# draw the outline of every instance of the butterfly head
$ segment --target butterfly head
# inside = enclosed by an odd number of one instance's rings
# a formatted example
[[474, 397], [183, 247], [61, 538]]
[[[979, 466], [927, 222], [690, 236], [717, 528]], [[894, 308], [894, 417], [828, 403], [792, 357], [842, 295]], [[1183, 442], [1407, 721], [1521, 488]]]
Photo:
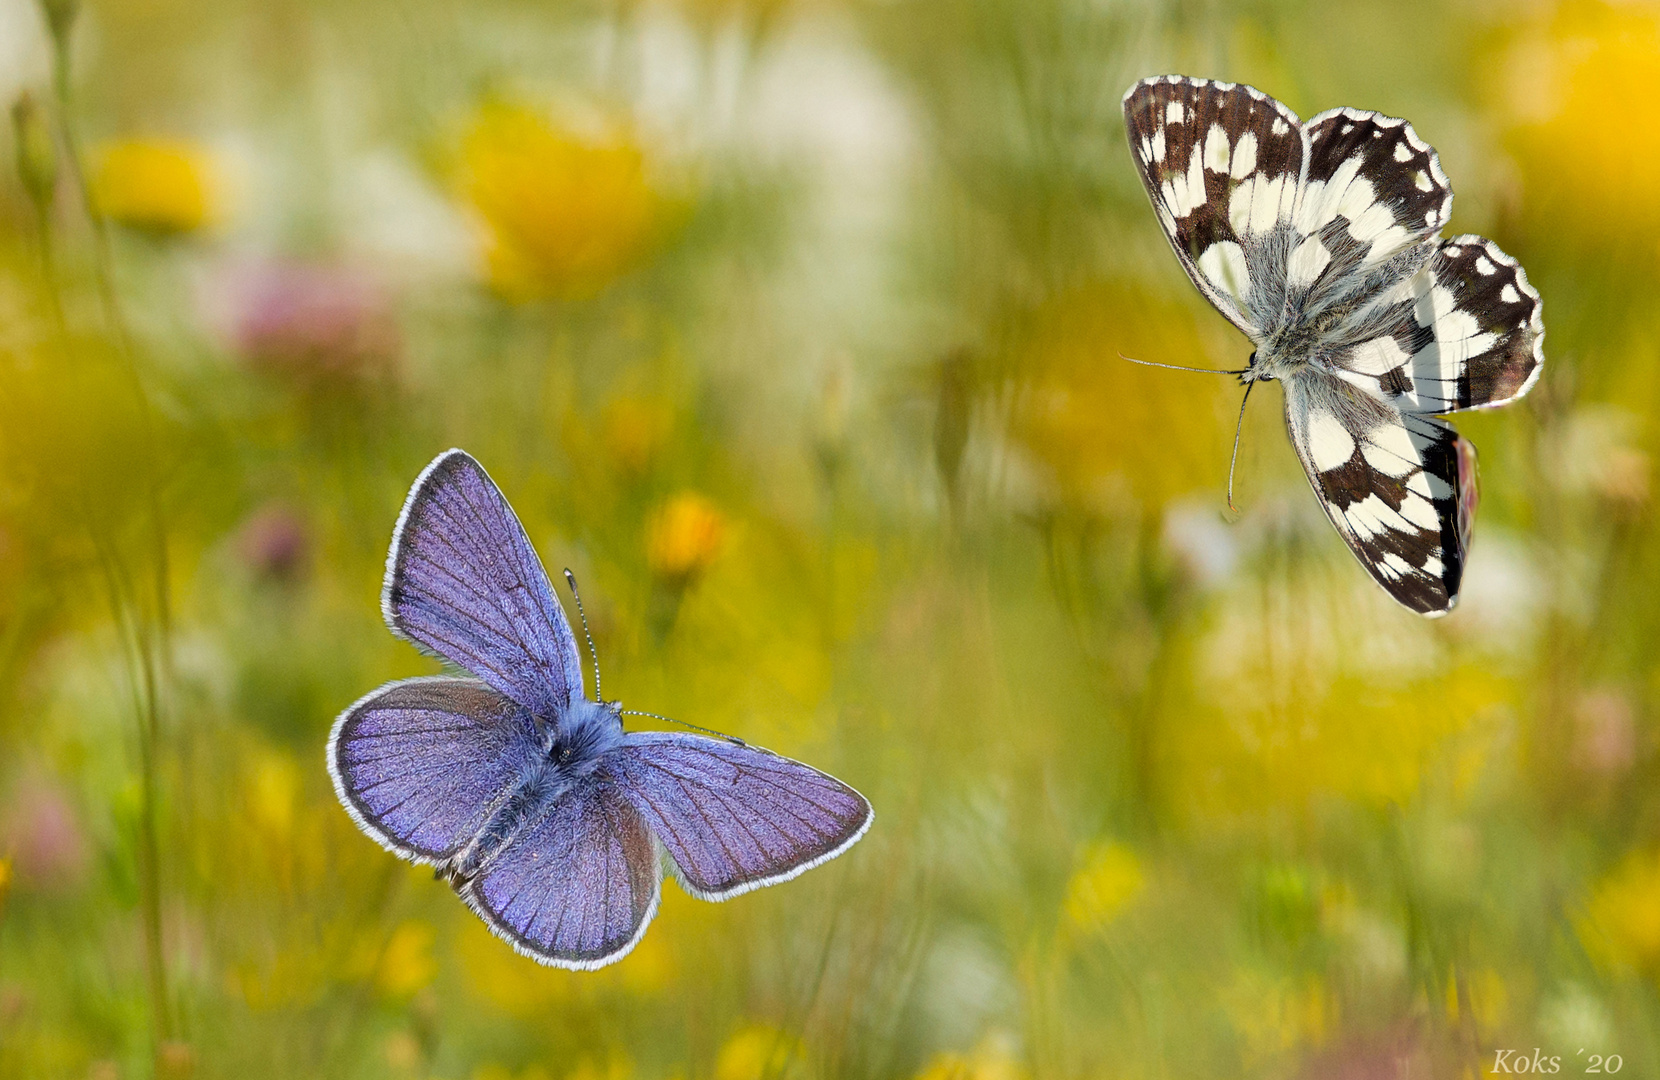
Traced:
[[548, 758], [551, 763], [574, 776], [586, 775], [594, 769], [602, 757], [622, 742], [623, 731], [619, 715], [612, 703], [598, 703], [578, 696], [561, 715], [552, 732], [547, 751]]

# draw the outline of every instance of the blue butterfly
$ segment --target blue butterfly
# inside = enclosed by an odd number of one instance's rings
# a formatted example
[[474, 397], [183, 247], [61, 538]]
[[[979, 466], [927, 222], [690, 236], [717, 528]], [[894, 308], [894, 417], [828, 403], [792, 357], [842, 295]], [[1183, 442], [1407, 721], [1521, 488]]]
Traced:
[[528, 537], [503, 495], [476, 460], [451, 449], [423, 470], [405, 501], [388, 556], [381, 603], [391, 631], [469, 671], [477, 678], [439, 676], [393, 681], [352, 704], [333, 725], [326, 755], [338, 798], [360, 828], [387, 849], [414, 863], [432, 865], [492, 931], [543, 964], [588, 971], [619, 960], [639, 942], [658, 905], [664, 856], [688, 893], [714, 902], [790, 878], [844, 852], [869, 829], [874, 812], [862, 794], [825, 773], [750, 745], [684, 733], [624, 731], [620, 704], [587, 698], [576, 640]]

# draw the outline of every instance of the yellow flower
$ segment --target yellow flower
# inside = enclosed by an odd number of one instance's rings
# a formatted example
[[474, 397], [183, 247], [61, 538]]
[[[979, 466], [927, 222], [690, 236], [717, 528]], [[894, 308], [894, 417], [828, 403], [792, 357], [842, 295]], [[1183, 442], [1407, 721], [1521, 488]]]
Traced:
[[1646, 109], [1611, 107], [1611, 103], [1643, 100], [1660, 75], [1660, 17], [1640, 5], [1595, 4], [1554, 7], [1550, 26], [1525, 33], [1511, 53], [1505, 99], [1520, 116], [1518, 147], [1524, 167], [1529, 212], [1557, 232], [1564, 214], [1579, 229], [1593, 229], [1604, 238], [1626, 238], [1636, 231], [1660, 227], [1660, 204], [1652, 197], [1660, 182], [1660, 124]]
[[777, 1029], [762, 1025], [752, 1025], [739, 1030], [729, 1038], [718, 1054], [714, 1072], [714, 1080], [798, 1080], [806, 1072], [805, 1048], [799, 1040]]
[[723, 546], [727, 525], [725, 516], [708, 499], [694, 492], [684, 492], [675, 496], [660, 508], [648, 525], [646, 541], [647, 564], [654, 575], [671, 582], [685, 583], [705, 570], [718, 556]]
[[1194, 376], [1132, 365], [1118, 358], [1117, 350], [1144, 359], [1202, 367], [1226, 359], [1230, 367], [1242, 366], [1248, 346], [1241, 338], [1227, 343], [1238, 352], [1212, 358], [1196, 334], [1190, 311], [1133, 283], [1102, 282], [1065, 294], [1028, 313], [1013, 333], [1016, 342], [1007, 360], [1032, 381], [1013, 415], [1011, 434], [1030, 456], [1058, 503], [1096, 511], [1122, 494], [1151, 507], [1199, 488], [1219, 492], [1226, 478], [1232, 415], [1239, 400], [1228, 379], [1195, 381]]
[[[1278, 623], [1267, 623], [1249, 609], [1252, 595], [1242, 591], [1222, 616], [1214, 643], [1219, 648], [1244, 639], [1261, 643], [1251, 658], [1224, 657], [1208, 662], [1209, 705], [1173, 715], [1168, 730], [1166, 773], [1177, 799], [1202, 814], [1254, 814], [1270, 808], [1302, 807], [1331, 795], [1377, 807], [1410, 801], [1428, 777], [1449, 782], [1455, 797], [1470, 789], [1493, 754], [1502, 710], [1515, 691], [1505, 679], [1477, 665], [1420, 674], [1344, 669], [1355, 657], [1379, 654], [1363, 630], [1370, 626], [1341, 595], [1323, 609], [1318, 598]], [[1350, 583], [1366, 603], [1388, 603], [1367, 581]], [[1303, 642], [1294, 669], [1285, 667], [1282, 641]], [[1301, 586], [1274, 598], [1275, 606], [1301, 601], [1309, 593]], [[1391, 638], [1408, 655], [1413, 638]]]
[[[613, 994], [637, 1000], [658, 994], [677, 977], [677, 969], [673, 943], [676, 919], [662, 918], [623, 961], [595, 972], [571, 972], [543, 967], [522, 957], [475, 918], [462, 917], [456, 939], [456, 951], [469, 989], [481, 1000], [511, 1016], [529, 1020], [555, 1013], [590, 994]], [[664, 907], [677, 905], [673, 891], [666, 890]]]
[[274, 751], [261, 755], [253, 766], [246, 790], [249, 813], [255, 824], [274, 837], [287, 837], [293, 832], [296, 805], [300, 796], [300, 779], [296, 763], [286, 755]]
[[970, 1054], [938, 1053], [919, 1074], [917, 1080], [1027, 1080], [1028, 1071], [1006, 1044], [1006, 1040], [988, 1036]]
[[1093, 844], [1086, 850], [1068, 884], [1063, 910], [1069, 927], [1085, 934], [1095, 933], [1105, 928], [1144, 889], [1145, 877], [1139, 858], [1128, 847], [1115, 842]]
[[566, 1080], [629, 1080], [634, 1071], [632, 1061], [625, 1056], [614, 1055], [602, 1063], [591, 1058], [583, 1058], [566, 1076]]
[[106, 144], [95, 155], [91, 186], [95, 205], [104, 217], [132, 228], [162, 234], [184, 234], [200, 229], [217, 217], [217, 185], [213, 163], [203, 148], [187, 140], [129, 139]]
[[637, 475], [644, 472], [668, 438], [673, 422], [671, 411], [665, 404], [635, 397], [622, 397], [609, 404], [603, 414], [603, 442], [609, 456], [624, 472]]
[[1660, 851], [1632, 852], [1596, 885], [1577, 924], [1578, 935], [1592, 957], [1605, 967], [1633, 969], [1648, 976], [1660, 978]]
[[430, 924], [419, 920], [406, 920], [394, 930], [382, 954], [376, 979], [378, 986], [387, 997], [402, 998], [411, 996], [431, 983], [437, 972], [437, 966], [431, 952], [436, 932]]
[[592, 138], [555, 125], [531, 109], [495, 104], [482, 108], [462, 140], [462, 189], [482, 222], [490, 283], [507, 298], [518, 300], [587, 296], [596, 293], [634, 264], [660, 233], [666, 204], [648, 180], [645, 155], [621, 130]]
[[315, 941], [284, 943], [268, 954], [236, 964], [227, 971], [226, 980], [229, 990], [243, 998], [255, 1010], [281, 1010], [314, 1003], [325, 991], [332, 978], [327, 959], [319, 952]]
[[1297, 979], [1241, 970], [1222, 994], [1224, 1008], [1235, 1029], [1243, 1037], [1248, 1061], [1257, 1062], [1273, 1058], [1298, 1046], [1321, 1045], [1330, 1027], [1328, 996], [1321, 980], [1313, 974]]
[[9, 892], [12, 875], [12, 866], [10, 857], [0, 857], [0, 908], [2, 908]]
[[1458, 1021], [1467, 1006], [1479, 1030], [1491, 1031], [1499, 1027], [1506, 1019], [1509, 1000], [1508, 989], [1502, 977], [1491, 968], [1460, 972], [1456, 968], [1448, 974], [1445, 1006], [1449, 1020]]

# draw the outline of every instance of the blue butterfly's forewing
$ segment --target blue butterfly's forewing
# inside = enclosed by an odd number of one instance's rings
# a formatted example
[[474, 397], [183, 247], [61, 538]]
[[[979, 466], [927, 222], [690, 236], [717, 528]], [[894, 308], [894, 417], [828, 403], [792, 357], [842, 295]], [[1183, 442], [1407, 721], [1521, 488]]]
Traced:
[[660, 881], [658, 858], [650, 831], [613, 782], [597, 772], [548, 797], [547, 806], [472, 879], [459, 886], [461, 898], [497, 933], [522, 953], [548, 965], [584, 970], [601, 967], [625, 956], [641, 938], [658, 904]]
[[451, 450], [431, 463], [412, 487], [394, 534], [383, 591], [383, 610], [388, 625], [396, 632], [464, 668], [545, 720], [551, 720], [583, 693], [580, 658], [575, 639], [538, 558], [513, 510], [478, 462], [461, 450]]
[[848, 785], [806, 765], [755, 748], [683, 733], [644, 732], [628, 734], [608, 763], [626, 797], [652, 829], [676, 865], [681, 883], [701, 898], [717, 900], [790, 878], [843, 852], [867, 830], [874, 815], [867, 800]]
[[336, 721], [329, 741], [327, 761], [340, 800], [363, 829], [387, 848], [417, 863], [437, 863], [452, 857], [472, 841], [494, 807], [540, 754], [538, 734], [526, 710], [476, 680], [436, 677], [401, 680], [380, 688], [352, 705]]

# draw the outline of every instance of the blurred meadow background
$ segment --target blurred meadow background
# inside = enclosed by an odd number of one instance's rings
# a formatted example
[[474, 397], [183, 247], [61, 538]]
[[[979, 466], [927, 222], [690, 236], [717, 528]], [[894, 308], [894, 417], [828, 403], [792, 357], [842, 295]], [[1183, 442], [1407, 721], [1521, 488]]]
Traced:
[[[1653, 488], [1660, 382], [1660, 7], [1636, 2], [972, 0], [46, 0], [0, 0], [0, 93], [9, 115], [0, 183], [0, 1078], [439, 1077], [449, 1080], [1020, 1080], [1194, 1077], [1469, 1077], [1502, 1073], [1537, 1049], [1579, 1074], [1597, 1054], [1634, 1076], [1660, 1076], [1660, 563]], [[424, 463], [452, 444], [475, 453], [512, 499], [549, 566], [580, 577], [610, 698], [738, 735], [835, 772], [872, 798], [877, 824], [849, 854], [789, 884], [711, 906], [666, 883], [661, 913], [635, 954], [594, 975], [539, 968], [487, 933], [444, 886], [361, 836], [333, 797], [322, 753], [335, 714], [384, 680], [439, 670], [380, 623], [381, 564], [402, 497]], [[1131, 368], [1114, 355], [1237, 368], [1249, 349], [1182, 277], [1131, 170], [1118, 102], [1133, 79], [1169, 70], [1252, 82], [1305, 115], [1345, 104], [1408, 117], [1439, 152], [1457, 193], [1452, 232], [1484, 232], [1520, 259], [1545, 299], [1547, 369], [1525, 403], [1456, 421], [1482, 452], [1484, 491], [1462, 605], [1438, 623], [1400, 610], [1366, 577], [1321, 515], [1287, 443], [1275, 390], [1246, 416], [1235, 517], [1222, 498], [1238, 390], [1231, 380]]]

